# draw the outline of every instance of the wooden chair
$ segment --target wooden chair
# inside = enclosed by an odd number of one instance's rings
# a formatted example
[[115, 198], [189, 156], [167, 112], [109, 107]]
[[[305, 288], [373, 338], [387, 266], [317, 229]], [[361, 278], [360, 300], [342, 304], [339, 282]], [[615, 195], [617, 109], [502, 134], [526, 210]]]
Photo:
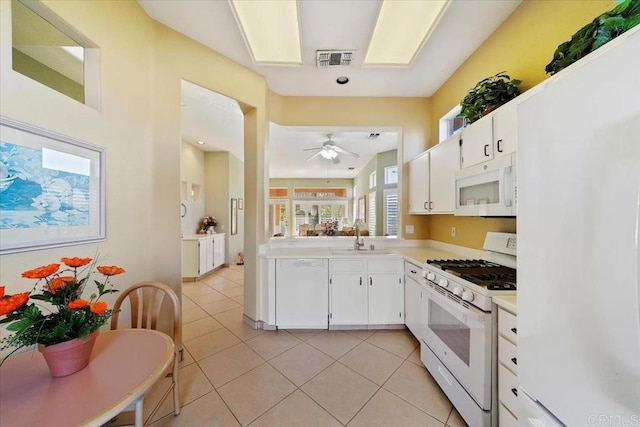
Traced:
[[[144, 426], [149, 423], [169, 394], [173, 391], [174, 414], [179, 415], [181, 409], [179, 401], [178, 366], [181, 344], [181, 312], [179, 299], [175, 292], [166, 284], [155, 281], [146, 281], [134, 285], [123, 291], [116, 300], [113, 308], [114, 312], [111, 322], [111, 329], [117, 329], [120, 309], [125, 300], [129, 300], [131, 315], [131, 328], [138, 328], [157, 329], [161, 306], [166, 299], [170, 302], [173, 312], [173, 339], [175, 348], [173, 364], [171, 369], [166, 376], [171, 378], [171, 385], [165, 392], [156, 406], [144, 422]], [[142, 400], [135, 407], [136, 421], [141, 421], [143, 417]]]

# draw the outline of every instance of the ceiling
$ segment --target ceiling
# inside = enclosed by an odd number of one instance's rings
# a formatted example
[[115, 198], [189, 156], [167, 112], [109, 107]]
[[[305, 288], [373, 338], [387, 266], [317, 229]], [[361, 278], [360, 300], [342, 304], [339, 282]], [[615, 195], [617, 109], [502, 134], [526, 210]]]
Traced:
[[[265, 76], [270, 89], [276, 93], [288, 96], [431, 96], [519, 4], [522, 0], [452, 0], [411, 66], [407, 67], [361, 67], [381, 4], [381, 0], [298, 0], [303, 54], [303, 66], [254, 65], [228, 1], [220, 0], [137, 0], [152, 18]], [[283, 127], [271, 123], [269, 147], [270, 176], [286, 178], [353, 178], [376, 153], [397, 148], [398, 130], [386, 128], [375, 129], [327, 127], [319, 128]], [[182, 82], [182, 118], [183, 140], [193, 144], [199, 140], [206, 143], [198, 148], [206, 151], [228, 151], [243, 160], [243, 118], [238, 104], [233, 100], [188, 82]], [[352, 66], [320, 69], [315, 65], [316, 50], [355, 49], [355, 59]], [[341, 147], [360, 154], [359, 160], [341, 154], [338, 166], [320, 157], [306, 161], [316, 151], [302, 151], [306, 148], [320, 147], [328, 134], [333, 134], [333, 140]], [[350, 83], [339, 86], [335, 81], [338, 76], [348, 76]], [[381, 133], [376, 140], [367, 139], [370, 133]]]
[[[291, 96], [403, 96], [430, 97], [449, 77], [486, 39], [519, 4], [522, 0], [452, 0], [433, 31], [410, 67], [361, 67], [382, 2], [378, 0], [298, 0], [303, 54], [303, 66], [254, 65], [228, 1], [218, 0], [137, 0], [143, 9], [154, 19], [265, 76], [269, 87], [276, 94]], [[320, 69], [315, 65], [316, 50], [330, 50], [355, 49], [355, 58], [352, 66]], [[348, 84], [338, 85], [335, 78], [345, 75], [351, 80]]]

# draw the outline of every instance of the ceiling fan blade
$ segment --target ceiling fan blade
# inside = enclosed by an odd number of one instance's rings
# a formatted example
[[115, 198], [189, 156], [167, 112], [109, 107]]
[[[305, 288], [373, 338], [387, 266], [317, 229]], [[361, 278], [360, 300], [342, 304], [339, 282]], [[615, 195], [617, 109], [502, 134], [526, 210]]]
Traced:
[[307, 161], [310, 161], [319, 156], [320, 156], [322, 151], [319, 151], [307, 159]]
[[355, 158], [359, 158], [359, 156], [358, 154], [342, 148], [337, 146], [333, 146], [333, 149], [339, 153], [344, 154], [351, 156]]
[[320, 150], [324, 148], [325, 147], [317, 147], [313, 148], [303, 149], [303, 151], [305, 151]]
[[340, 162], [340, 161], [339, 157], [336, 157], [332, 159], [334, 165], [335, 164], [339, 164]]

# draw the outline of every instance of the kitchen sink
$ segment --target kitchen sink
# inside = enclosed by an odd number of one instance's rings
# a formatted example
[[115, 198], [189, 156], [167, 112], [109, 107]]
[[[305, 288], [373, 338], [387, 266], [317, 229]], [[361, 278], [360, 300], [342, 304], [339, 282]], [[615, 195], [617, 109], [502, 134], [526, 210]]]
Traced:
[[366, 255], [389, 255], [396, 254], [396, 252], [388, 250], [382, 249], [373, 249], [375, 250], [367, 249], [361, 249], [357, 250], [353, 249], [348, 249], [332, 249], [330, 250], [333, 255], [351, 255], [355, 256]]

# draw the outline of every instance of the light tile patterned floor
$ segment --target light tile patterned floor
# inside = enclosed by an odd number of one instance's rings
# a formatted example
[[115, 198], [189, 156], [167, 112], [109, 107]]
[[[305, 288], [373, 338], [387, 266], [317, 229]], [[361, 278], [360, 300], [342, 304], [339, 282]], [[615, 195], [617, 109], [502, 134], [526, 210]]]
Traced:
[[[232, 265], [195, 282], [184, 282], [183, 287], [183, 338], [185, 354], [180, 371], [182, 412], [178, 417], [173, 416], [171, 398], [167, 399], [154, 419], [153, 427], [178, 426], [319, 426], [399, 426], [455, 427], [466, 425], [421, 363], [418, 342], [405, 330], [357, 331], [311, 331], [307, 330], [275, 331], [254, 330], [242, 322], [243, 280], [243, 266]], [[159, 398], [159, 386], [147, 396], [147, 409]]]

